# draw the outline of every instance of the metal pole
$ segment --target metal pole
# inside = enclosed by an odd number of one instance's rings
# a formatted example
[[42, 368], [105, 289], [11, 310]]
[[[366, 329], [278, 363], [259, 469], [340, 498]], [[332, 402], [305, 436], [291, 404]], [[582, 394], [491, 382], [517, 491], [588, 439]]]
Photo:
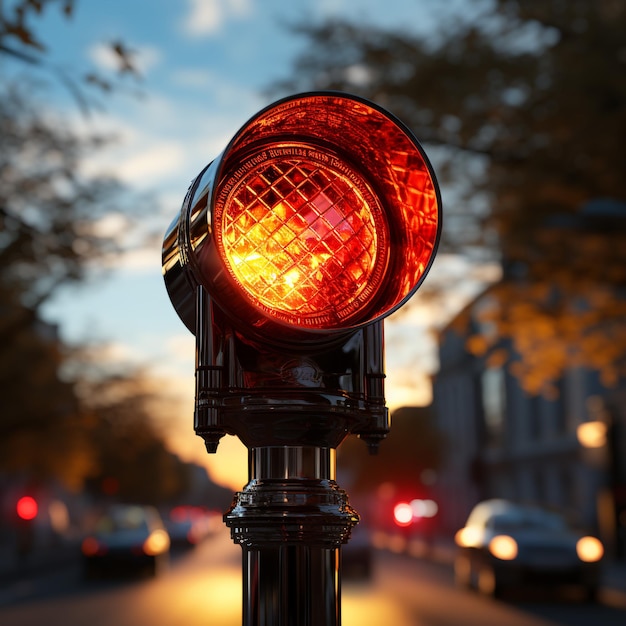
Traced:
[[340, 576], [340, 545], [348, 539], [351, 529], [358, 521], [357, 513], [349, 506], [345, 492], [339, 489], [335, 481], [336, 460], [334, 449], [308, 446], [275, 446], [250, 449], [249, 454], [249, 481], [244, 490], [236, 495], [232, 508], [224, 517], [235, 542], [243, 546], [243, 626], [341, 626]]

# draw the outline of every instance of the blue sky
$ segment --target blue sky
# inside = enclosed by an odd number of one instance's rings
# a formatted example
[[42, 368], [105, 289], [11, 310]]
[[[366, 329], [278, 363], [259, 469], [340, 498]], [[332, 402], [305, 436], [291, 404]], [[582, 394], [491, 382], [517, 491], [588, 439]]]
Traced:
[[[380, 25], [408, 28], [429, 28], [442, 3], [435, 0], [227, 0], [83, 0], [78, 2], [75, 16], [67, 22], [50, 7], [39, 31], [51, 49], [51, 64], [79, 73], [89, 66], [107, 69], [111, 60], [102, 44], [121, 39], [133, 50], [144, 76], [141, 87], [143, 98], [121, 92], [104, 100], [105, 109], [85, 119], [68, 93], [56, 87], [54, 103], [82, 134], [102, 130], [116, 134], [116, 144], [85, 162], [86, 172], [110, 172], [123, 180], [134, 192], [149, 193], [154, 200], [150, 227], [162, 233], [178, 211], [189, 182], [210, 161], [218, 155], [235, 132], [259, 109], [270, 102], [260, 92], [275, 80], [289, 76], [293, 59], [306, 43], [288, 31], [286, 24], [301, 19], [313, 20], [332, 15], [349, 15]], [[149, 365], [176, 400], [169, 418], [174, 446], [201, 460], [205, 458], [200, 440], [193, 436], [192, 421], [194, 342], [169, 303], [161, 275], [160, 244], [138, 247], [139, 236], [120, 215], [103, 219], [100, 228], [115, 235], [129, 249], [127, 254], [110, 260], [109, 274], [77, 289], [65, 290], [45, 309], [50, 320], [59, 322], [62, 336], [70, 342], [99, 341], [108, 344], [102, 358], [130, 360]], [[423, 370], [433, 369], [432, 346], [423, 331], [434, 315], [427, 308], [413, 307], [411, 315], [387, 321], [387, 396], [390, 407], [428, 402], [431, 391]], [[463, 5], [463, 0], [445, 4], [453, 12]]]

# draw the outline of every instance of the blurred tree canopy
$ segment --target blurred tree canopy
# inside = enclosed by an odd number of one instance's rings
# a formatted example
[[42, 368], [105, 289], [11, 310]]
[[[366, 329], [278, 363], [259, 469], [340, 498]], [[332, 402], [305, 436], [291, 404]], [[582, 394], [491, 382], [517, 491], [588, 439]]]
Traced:
[[[81, 410], [72, 384], [61, 379], [59, 374], [64, 358], [61, 347], [56, 339], [56, 329], [38, 320], [31, 320], [31, 324], [19, 324], [1, 345], [0, 352], [0, 390], [3, 406], [0, 418], [0, 471], [25, 474], [38, 481], [53, 475], [71, 488], [79, 487], [84, 476], [92, 470], [91, 452], [82, 423]], [[2, 308], [6, 309], [6, 302], [2, 301]], [[23, 315], [31, 315], [31, 310]]]
[[57, 120], [48, 119], [31, 99], [27, 99], [22, 88], [6, 85], [0, 91], [0, 265], [2, 272], [0, 287], [3, 303], [18, 303], [24, 306], [3, 311], [0, 339], [4, 342], [17, 324], [29, 321], [19, 316], [36, 313], [60, 285], [84, 279], [86, 263], [115, 250], [117, 244], [109, 237], [98, 233], [98, 222], [107, 213], [120, 206], [120, 186], [112, 179], [101, 177], [86, 177], [80, 174], [80, 163], [84, 153], [102, 148], [102, 139], [79, 139]]
[[[0, 471], [27, 475], [33, 480], [57, 479], [75, 490], [87, 484], [93, 492], [138, 501], [157, 502], [172, 498], [185, 487], [188, 479], [184, 465], [168, 451], [153, 418], [154, 390], [148, 390], [145, 377], [138, 371], [98, 372], [92, 357], [62, 344], [56, 326], [41, 319], [41, 308], [62, 285], [79, 284], [88, 277], [88, 269], [119, 248], [115, 239], [100, 228], [101, 219], [130, 205], [127, 192], [117, 181], [105, 177], [84, 175], [82, 165], [85, 154], [104, 148], [102, 137], [80, 137], [44, 103], [40, 84], [29, 71], [33, 68], [41, 69], [70, 90], [84, 110], [88, 101], [79, 85], [95, 84], [106, 91], [113, 85], [93, 74], [74, 77], [48, 64], [48, 49], [40, 40], [34, 25], [47, 6], [54, 5], [71, 19], [75, 1], [23, 0], [0, 5], [0, 172], [0, 395], [4, 404], [0, 418]], [[123, 45], [112, 44], [121, 61], [120, 72], [128, 72], [132, 61]], [[9, 63], [17, 63], [21, 72], [17, 81], [5, 71]]]
[[189, 479], [185, 465], [166, 449], [163, 436], [154, 417], [154, 404], [159, 402], [154, 385], [148, 376], [136, 371], [128, 372], [112, 372], [98, 371], [97, 353], [90, 357], [83, 355], [75, 365], [83, 368], [83, 375], [76, 388], [83, 410], [83, 423], [85, 434], [91, 453], [92, 466], [87, 484], [91, 491], [97, 495], [113, 496], [124, 501], [155, 504], [173, 500], [187, 488]]
[[92, 67], [81, 73], [52, 64], [49, 55], [51, 48], [41, 37], [38, 31], [39, 22], [48, 10], [56, 10], [70, 22], [78, 4], [77, 0], [8, 0], [0, 4], [0, 56], [19, 63], [31, 69], [39, 69], [46, 73], [70, 92], [84, 113], [88, 113], [94, 104], [84, 87], [93, 87], [100, 92], [109, 93], [123, 87], [119, 77], [129, 74], [135, 79], [141, 78], [133, 51], [121, 40], [110, 41], [106, 45], [116, 63], [117, 71], [106, 75]]
[[[332, 88], [357, 93], [386, 106], [412, 129], [428, 151], [444, 190], [443, 250], [461, 254], [476, 264], [497, 260], [503, 267], [504, 281], [490, 291], [490, 306], [484, 309], [484, 332], [470, 341], [468, 346], [483, 355], [506, 340], [519, 357], [513, 367], [529, 392], [545, 391], [568, 364], [598, 368], [608, 384], [624, 373], [616, 368], [626, 352], [626, 176], [626, 154], [623, 143], [626, 132], [626, 4], [620, 0], [491, 0], [467, 0], [462, 15], [448, 15], [433, 31], [420, 30], [419, 2], [401, 30], [388, 30], [350, 19], [300, 24], [294, 28], [310, 42], [295, 63], [292, 77], [272, 87], [277, 92]], [[455, 285], [440, 286], [432, 276], [426, 287], [454, 289]], [[501, 365], [502, 353], [493, 361]]]
[[356, 494], [373, 494], [382, 484], [391, 483], [400, 491], [406, 490], [411, 491], [423, 483], [425, 472], [437, 471], [442, 460], [444, 442], [436, 426], [430, 409], [425, 407], [400, 407], [392, 413], [392, 428], [376, 455], [372, 457], [363, 442], [354, 437], [349, 437], [340, 446], [338, 456], [338, 469], [345, 474], [345, 482], [350, 483], [350, 492]]

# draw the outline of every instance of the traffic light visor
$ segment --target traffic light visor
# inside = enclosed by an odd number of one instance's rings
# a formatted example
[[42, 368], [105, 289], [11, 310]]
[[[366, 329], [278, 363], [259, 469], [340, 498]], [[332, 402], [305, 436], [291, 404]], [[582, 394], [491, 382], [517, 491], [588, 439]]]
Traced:
[[[164, 247], [164, 273], [181, 260], [188, 264], [193, 282], [204, 285], [221, 308], [248, 325], [259, 319], [306, 331], [331, 331], [357, 327], [388, 315], [411, 296], [423, 279], [433, 259], [440, 232], [440, 196], [432, 170], [419, 143], [402, 123], [373, 103], [345, 94], [322, 92], [289, 97], [261, 111], [238, 132], [222, 154], [195, 180], [171, 237], [177, 241]], [[191, 329], [191, 309], [175, 297], [169, 280], [170, 297], [183, 319]]]

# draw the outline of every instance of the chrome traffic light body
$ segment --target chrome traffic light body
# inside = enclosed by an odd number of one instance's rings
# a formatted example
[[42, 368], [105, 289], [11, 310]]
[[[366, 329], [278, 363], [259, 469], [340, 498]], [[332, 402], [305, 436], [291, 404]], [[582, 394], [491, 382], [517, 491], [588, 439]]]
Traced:
[[335, 481], [335, 450], [348, 434], [357, 434], [374, 450], [390, 428], [384, 394], [383, 319], [407, 301], [422, 282], [434, 258], [440, 232], [440, 196], [432, 169], [419, 143], [402, 123], [373, 103], [342, 93], [319, 92], [292, 96], [265, 108], [241, 128], [224, 151], [193, 180], [180, 212], [166, 234], [163, 249], [163, 269], [166, 286], [177, 313], [196, 338], [196, 390], [195, 429], [212, 453], [224, 434], [236, 435], [249, 449], [249, 480], [223, 518], [243, 551], [243, 625], [340, 626], [340, 548], [360, 519]]
[[432, 263], [440, 232], [440, 197], [433, 171], [419, 143], [402, 123], [375, 104], [345, 93], [321, 92], [291, 96], [264, 109], [243, 126], [223, 152], [193, 180], [181, 210], [165, 237], [162, 265], [167, 289], [178, 315], [198, 339], [196, 429], [212, 451], [222, 433], [236, 434], [247, 446], [285, 445], [296, 440], [335, 448], [348, 433], [357, 433], [374, 445], [389, 430], [383, 390], [382, 319], [406, 302], [420, 285]]

